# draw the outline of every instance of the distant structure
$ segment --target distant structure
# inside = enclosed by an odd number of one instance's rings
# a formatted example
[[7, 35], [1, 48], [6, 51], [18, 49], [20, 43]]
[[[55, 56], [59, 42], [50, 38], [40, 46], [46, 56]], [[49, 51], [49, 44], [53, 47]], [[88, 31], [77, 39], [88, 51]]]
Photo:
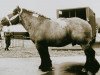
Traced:
[[4, 35], [5, 34], [9, 32], [11, 32], [13, 35], [13, 37], [11, 38], [16, 39], [31, 39], [29, 37], [29, 33], [21, 27], [19, 26], [8, 26], [10, 27], [5, 27], [3, 28], [3, 32], [1, 34], [3, 37]]
[[[11, 43], [10, 48], [17, 47], [24, 47], [24, 39], [28, 39], [29, 40], [30, 39], [29, 34], [27, 31], [23, 30], [23, 28], [19, 26], [17, 27], [15, 26], [11, 27], [13, 26], [8, 26], [6, 27], [5, 25], [0, 33], [0, 48], [5, 48], [5, 34], [9, 34], [9, 31], [13, 36], [11, 38]], [[19, 27], [20, 27], [20, 28], [19, 29]], [[21, 29], [21, 30], [20, 31], [20, 29]]]

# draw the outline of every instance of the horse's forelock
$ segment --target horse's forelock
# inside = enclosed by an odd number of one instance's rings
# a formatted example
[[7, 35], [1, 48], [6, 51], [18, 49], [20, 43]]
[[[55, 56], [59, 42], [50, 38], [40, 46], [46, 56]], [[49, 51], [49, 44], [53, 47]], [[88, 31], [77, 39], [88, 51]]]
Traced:
[[18, 5], [17, 8], [16, 7], [13, 11], [13, 15], [19, 14], [21, 11], [21, 9]]

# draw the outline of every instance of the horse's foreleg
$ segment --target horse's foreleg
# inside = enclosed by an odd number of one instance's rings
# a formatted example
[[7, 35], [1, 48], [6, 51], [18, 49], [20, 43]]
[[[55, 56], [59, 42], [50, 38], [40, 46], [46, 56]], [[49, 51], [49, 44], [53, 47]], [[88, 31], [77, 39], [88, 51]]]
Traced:
[[88, 72], [89, 71], [93, 73], [96, 73], [99, 69], [100, 66], [98, 62], [95, 57], [95, 52], [91, 46], [86, 46], [85, 45], [84, 50], [86, 57], [86, 62], [84, 66], [84, 69]]
[[38, 43], [37, 42], [36, 47], [39, 53], [41, 60], [41, 66], [40, 64], [39, 69], [41, 69], [43, 71], [48, 71], [52, 69], [52, 64], [48, 50], [48, 46], [43, 43]]

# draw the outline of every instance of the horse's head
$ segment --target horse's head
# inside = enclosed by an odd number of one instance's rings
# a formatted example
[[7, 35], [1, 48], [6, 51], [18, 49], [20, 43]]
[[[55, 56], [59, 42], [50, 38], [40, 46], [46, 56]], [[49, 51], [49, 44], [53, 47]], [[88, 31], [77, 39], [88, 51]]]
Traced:
[[38, 19], [43, 21], [45, 19], [49, 19], [47, 18], [46, 17], [35, 12], [33, 12], [29, 10], [23, 9], [18, 6], [18, 7], [14, 9], [12, 13], [9, 14], [1, 20], [1, 24], [4, 26], [15, 25], [19, 23], [23, 24], [21, 23], [23, 23], [23, 18], [21, 17], [23, 13], [27, 15], [23, 15], [27, 17], [31, 16], [35, 18], [39, 18]]
[[12, 13], [8, 14], [7, 16], [2, 18], [1, 23], [3, 26], [6, 26], [18, 24], [20, 21], [20, 16], [19, 16], [22, 12], [20, 7], [18, 5], [18, 7], [14, 9]]

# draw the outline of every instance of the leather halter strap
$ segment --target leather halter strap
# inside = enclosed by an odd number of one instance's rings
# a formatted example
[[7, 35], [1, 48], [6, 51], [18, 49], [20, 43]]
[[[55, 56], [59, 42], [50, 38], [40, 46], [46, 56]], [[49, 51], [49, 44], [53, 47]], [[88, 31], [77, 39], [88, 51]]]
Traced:
[[12, 25], [11, 20], [15, 19], [18, 15], [20, 20], [21, 20], [20, 16], [22, 12], [22, 8], [20, 12], [17, 13], [19, 14], [17, 14], [11, 18], [9, 20], [9, 17], [7, 15], [6, 18], [8, 21], [10, 25]]

